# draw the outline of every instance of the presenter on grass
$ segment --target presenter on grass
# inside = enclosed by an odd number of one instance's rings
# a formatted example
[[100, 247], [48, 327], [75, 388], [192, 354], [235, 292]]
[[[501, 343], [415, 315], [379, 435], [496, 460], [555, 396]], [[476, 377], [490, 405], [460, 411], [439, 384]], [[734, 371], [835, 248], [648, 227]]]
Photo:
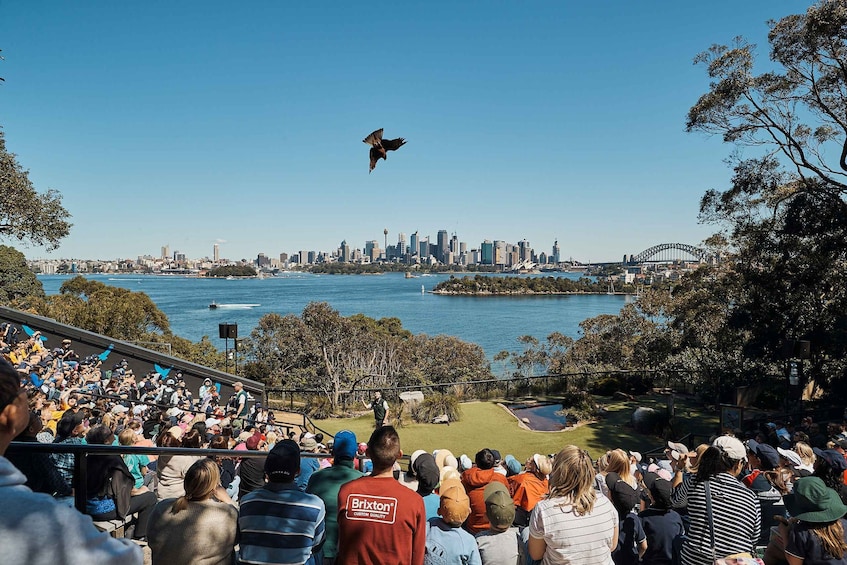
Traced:
[[363, 400], [365, 407], [373, 410], [375, 421], [375, 428], [379, 428], [383, 426], [387, 420], [389, 415], [389, 408], [387, 402], [383, 399], [380, 391], [376, 391], [373, 399], [370, 404]]

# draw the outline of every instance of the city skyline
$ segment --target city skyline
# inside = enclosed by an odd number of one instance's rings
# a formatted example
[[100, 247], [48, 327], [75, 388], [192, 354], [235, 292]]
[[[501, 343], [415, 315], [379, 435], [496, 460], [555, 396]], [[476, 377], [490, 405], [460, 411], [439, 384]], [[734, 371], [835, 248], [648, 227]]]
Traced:
[[[245, 5], [221, 1], [132, 4], [93, 0], [85, 3], [8, 2], [3, 5], [0, 103], [6, 143], [39, 191], [58, 190], [75, 226], [53, 253], [3, 238], [30, 258], [131, 258], [152, 253], [166, 244], [190, 257], [209, 256], [216, 242], [222, 257], [242, 259], [303, 249], [331, 251], [341, 242], [383, 241], [382, 227], [417, 226], [434, 238], [441, 225], [473, 246], [492, 236], [515, 243], [524, 239], [549, 247], [557, 238], [563, 254], [585, 261], [614, 261], [664, 241], [698, 245], [716, 229], [697, 223], [699, 200], [708, 189], [726, 189], [733, 173], [724, 161], [731, 150], [719, 139], [684, 133], [686, 112], [709, 87], [705, 69], [691, 64], [696, 53], [740, 35], [764, 47], [768, 20], [806, 9], [788, 0], [715, 1], [706, 9], [697, 4], [644, 5], [618, 0], [601, 5], [552, 1], [485, 6], [439, 2], [395, 4], [372, 12], [344, 3], [321, 5], [259, 1]], [[364, 136], [381, 126], [408, 141], [369, 175]], [[374, 56], [373, 37], [392, 47]]]

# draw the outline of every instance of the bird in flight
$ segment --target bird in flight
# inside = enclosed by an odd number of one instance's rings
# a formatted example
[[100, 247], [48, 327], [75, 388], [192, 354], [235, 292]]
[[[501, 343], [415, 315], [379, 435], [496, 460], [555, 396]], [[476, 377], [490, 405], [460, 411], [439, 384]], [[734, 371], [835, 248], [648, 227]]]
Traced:
[[369, 134], [363, 141], [363, 142], [372, 146], [369, 153], [370, 159], [370, 164], [369, 173], [375, 168], [377, 161], [381, 158], [386, 161], [386, 151], [396, 150], [406, 143], [405, 138], [387, 139], [382, 139], [383, 131], [383, 127]]

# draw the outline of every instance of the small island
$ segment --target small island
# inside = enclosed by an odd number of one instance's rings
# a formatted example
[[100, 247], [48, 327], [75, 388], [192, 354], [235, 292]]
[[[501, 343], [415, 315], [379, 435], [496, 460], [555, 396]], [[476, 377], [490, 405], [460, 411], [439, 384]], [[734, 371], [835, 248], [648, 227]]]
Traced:
[[437, 284], [432, 291], [433, 294], [452, 295], [495, 296], [563, 295], [576, 294], [636, 294], [636, 289], [634, 285], [617, 282], [613, 285], [607, 280], [594, 280], [584, 277], [575, 280], [565, 277], [527, 277], [505, 276], [477, 276], [457, 278], [452, 276], [448, 279]]
[[243, 277], [257, 277], [257, 271], [252, 267], [248, 265], [227, 265], [214, 268], [208, 271], [205, 276], [210, 278]]

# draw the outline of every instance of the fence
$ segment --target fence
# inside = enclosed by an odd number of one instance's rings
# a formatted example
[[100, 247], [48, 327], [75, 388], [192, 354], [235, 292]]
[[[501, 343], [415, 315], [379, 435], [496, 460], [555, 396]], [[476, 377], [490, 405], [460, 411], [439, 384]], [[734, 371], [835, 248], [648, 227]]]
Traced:
[[[361, 407], [361, 401], [379, 389], [388, 400], [397, 400], [403, 392], [419, 391], [425, 393], [459, 393], [466, 398], [487, 399], [495, 397], [510, 400], [531, 395], [543, 396], [587, 388], [590, 383], [599, 381], [607, 376], [631, 382], [637, 381], [648, 383], [650, 387], [673, 390], [688, 394], [696, 392], [688, 371], [647, 370], [629, 371], [616, 370], [612, 371], [593, 371], [498, 378], [373, 388], [353, 388], [340, 391], [340, 411], [345, 412], [356, 406]], [[328, 391], [320, 389], [275, 387], [267, 387], [265, 391], [268, 402], [281, 406], [288, 405], [288, 411], [300, 412], [328, 397]]]

